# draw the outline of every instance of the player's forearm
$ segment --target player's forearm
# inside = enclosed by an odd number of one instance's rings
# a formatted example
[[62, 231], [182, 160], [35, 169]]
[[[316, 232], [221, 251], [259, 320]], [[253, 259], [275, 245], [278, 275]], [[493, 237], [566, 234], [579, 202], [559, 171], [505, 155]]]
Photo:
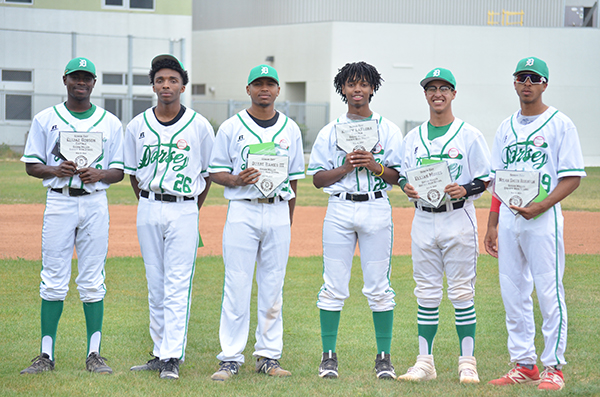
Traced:
[[137, 179], [135, 175], [130, 175], [130, 183], [135, 194], [137, 199], [139, 200], [140, 194], [140, 190], [139, 185]]
[[348, 172], [352, 171], [353, 168], [350, 168], [343, 166], [329, 170], [325, 170], [317, 172], [313, 177], [313, 183], [316, 188], [321, 188], [329, 186], [337, 182], [343, 178]]
[[70, 162], [65, 162], [60, 165], [56, 166], [49, 166], [44, 164], [38, 163], [26, 163], [26, 171], [28, 175], [38, 178], [43, 179], [47, 179], [55, 177], [59, 178], [66, 177], [70, 177], [76, 174], [76, 167], [74, 163]]
[[207, 178], [204, 178], [206, 183], [205, 187], [202, 193], [198, 196], [197, 203], [198, 208], [199, 210], [202, 206], [208, 194], [210, 188], [211, 182], [210, 177], [205, 177]]
[[235, 176], [228, 172], [220, 172], [216, 173], [210, 173], [210, 179], [211, 181], [223, 186], [229, 187], [233, 187], [237, 186], [236, 183], [236, 176]]
[[399, 176], [399, 172], [395, 169], [383, 166], [384, 173], [380, 176], [384, 181], [390, 185], [397, 185], [398, 183]]
[[108, 184], [111, 184], [119, 182], [124, 179], [124, 171], [120, 169], [112, 168], [111, 168], [107, 170], [103, 170], [102, 173], [101, 181]]
[[581, 177], [577, 176], [568, 176], [560, 179], [557, 185], [553, 191], [540, 203], [544, 206], [544, 212], [552, 207], [557, 203], [561, 201], [568, 196], [577, 189], [580, 183]]
[[490, 211], [489, 213], [487, 227], [488, 229], [493, 228], [491, 229], [496, 229], [498, 225], [499, 218], [499, 214], [498, 212]]
[[293, 222], [293, 217], [295, 208], [296, 200], [297, 184], [297, 180], [292, 180], [294, 181], [290, 181], [290, 186], [294, 192], [294, 198], [289, 200], [288, 202], [290, 219], [290, 226]]

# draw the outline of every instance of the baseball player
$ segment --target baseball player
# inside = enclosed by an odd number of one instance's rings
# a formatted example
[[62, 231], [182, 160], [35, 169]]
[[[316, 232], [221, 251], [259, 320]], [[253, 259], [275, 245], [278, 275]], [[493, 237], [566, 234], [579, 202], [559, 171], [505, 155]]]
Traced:
[[[562, 280], [565, 268], [565, 259], [563, 235], [563, 219], [560, 202], [577, 188], [582, 177], [586, 176], [577, 130], [572, 121], [554, 107], [545, 105], [541, 96], [548, 86], [549, 72], [545, 62], [534, 57], [519, 60], [514, 75], [514, 87], [520, 101], [520, 109], [504, 121], [497, 130], [492, 151], [492, 177], [496, 170], [535, 171], [540, 173], [542, 200], [536, 200], [526, 207], [509, 206], [519, 214], [515, 215], [495, 197], [489, 217], [485, 245], [487, 252], [498, 258], [500, 286], [506, 312], [506, 322], [508, 333], [508, 348], [511, 360], [517, 365], [504, 376], [488, 383], [496, 385], [537, 383], [540, 390], [560, 390], [564, 385], [562, 368], [566, 363], [564, 356], [567, 340], [567, 314]], [[545, 368], [540, 375], [536, 365], [537, 357], [534, 344], [535, 325], [531, 295], [535, 285], [543, 322], [542, 329], [545, 347], [540, 358]]]
[[[443, 294], [443, 277], [445, 272], [448, 286], [447, 295], [455, 310], [455, 324], [459, 339], [460, 353], [458, 369], [460, 383], [479, 383], [474, 354], [476, 319], [474, 304], [474, 292], [478, 251], [477, 226], [473, 201], [483, 193], [490, 179], [490, 154], [481, 131], [453, 116], [452, 103], [456, 96], [456, 80], [449, 69], [437, 68], [430, 71], [421, 82], [430, 112], [430, 119], [407, 134], [403, 143], [401, 187], [416, 207], [411, 230], [413, 270], [413, 276], [416, 283], [415, 293], [418, 305], [417, 317], [419, 348], [416, 364], [397, 379], [409, 381], [424, 381], [437, 378], [432, 351], [439, 320], [439, 308]], [[407, 182], [406, 171], [416, 167], [436, 163], [442, 161], [447, 164], [452, 182], [444, 188], [444, 199], [437, 208], [422, 200], [414, 186]]]
[[[338, 363], [336, 351], [337, 335], [341, 311], [348, 296], [353, 256], [358, 241], [364, 280], [363, 292], [373, 313], [377, 348], [375, 371], [378, 379], [396, 378], [390, 357], [393, 324], [394, 292], [390, 284], [392, 243], [393, 239], [392, 210], [386, 193], [397, 183], [402, 135], [398, 127], [370, 109], [370, 102], [383, 80], [375, 67], [364, 62], [347, 63], [333, 79], [336, 91], [347, 105], [347, 112], [320, 130], [311, 152], [308, 174], [313, 176], [313, 184], [330, 195], [323, 227], [323, 274], [324, 282], [318, 294], [317, 306], [320, 310], [321, 333], [323, 349], [322, 358], [318, 371], [321, 378], [338, 378]], [[356, 149], [347, 153], [338, 147], [336, 130], [350, 125], [375, 120], [379, 140], [375, 146]]]
[[[42, 234], [42, 265], [40, 291], [41, 303], [41, 353], [21, 374], [33, 374], [55, 369], [54, 353], [57, 329], [68, 290], [71, 273], [71, 261], [75, 245], [78, 258], [78, 274], [76, 281], [86, 320], [88, 348], [86, 368], [90, 372], [111, 374], [112, 370], [100, 355], [104, 306], [103, 300], [106, 292], [104, 270], [108, 246], [109, 215], [105, 189], [123, 179], [122, 124], [116, 117], [90, 102], [90, 97], [96, 82], [96, 72], [94, 64], [86, 58], [75, 58], [68, 62], [63, 77], [67, 92], [67, 101], [44, 110], [34, 117], [21, 161], [26, 162], [26, 172], [33, 177], [43, 179], [43, 185], [48, 189]], [[86, 159], [82, 156], [77, 164], [60, 153], [59, 136], [63, 133], [102, 133], [102, 154], [96, 159]]]
[[[283, 344], [282, 303], [282, 291], [289, 251], [291, 232], [290, 228], [294, 213], [297, 180], [304, 177], [304, 165], [301, 133], [295, 122], [273, 108], [280, 91], [278, 73], [272, 66], [260, 65], [250, 71], [246, 91], [251, 100], [251, 106], [227, 120], [219, 127], [211, 157], [209, 171], [213, 181], [225, 187], [224, 196], [230, 201], [223, 235], [223, 257], [225, 270], [219, 336], [222, 351], [218, 355], [220, 369], [210, 377], [216, 381], [224, 381], [237, 374], [244, 361], [243, 351], [248, 339], [252, 282], [255, 265], [258, 290], [258, 320], [254, 350], [257, 372], [279, 377], [291, 376], [290, 372], [279, 367]], [[266, 198], [256, 185], [261, 174], [255, 167], [247, 167], [248, 153], [261, 153], [288, 157], [288, 177]]]
[[131, 184], [138, 199], [137, 232], [147, 276], [150, 319], [150, 334], [154, 343], [153, 358], [143, 365], [131, 367], [132, 371], [147, 370], [158, 370], [161, 379], [179, 379], [179, 363], [184, 361], [195, 263], [199, 241], [198, 224], [199, 209], [204, 201], [210, 186], [207, 169], [214, 138], [214, 129], [204, 117], [181, 104], [180, 98], [188, 81], [188, 75], [179, 61], [173, 55], [158, 55], [152, 61], [149, 75], [153, 90], [157, 96], [157, 105], [136, 116], [127, 126], [124, 146], [125, 172], [130, 175]]

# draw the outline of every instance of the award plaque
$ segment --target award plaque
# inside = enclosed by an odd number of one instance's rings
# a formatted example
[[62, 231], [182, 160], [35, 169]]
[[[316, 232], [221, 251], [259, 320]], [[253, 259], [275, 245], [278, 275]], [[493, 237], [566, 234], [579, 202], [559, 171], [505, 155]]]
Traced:
[[535, 171], [521, 171], [497, 170], [495, 179], [494, 192], [499, 199], [508, 207], [515, 216], [519, 213], [509, 208], [510, 204], [520, 207], [525, 207], [531, 203], [539, 194], [540, 190], [540, 173]]
[[98, 159], [102, 155], [103, 149], [103, 136], [102, 132], [81, 132], [61, 131], [59, 134], [59, 142], [60, 154], [69, 161], [73, 161], [77, 165], [77, 169], [88, 167]]
[[287, 156], [266, 155], [254, 154], [248, 154], [247, 168], [256, 168], [260, 173], [259, 180], [255, 183], [256, 188], [267, 198], [274, 191], [288, 178], [288, 167], [289, 157]]
[[337, 146], [342, 150], [347, 153], [357, 150], [371, 151], [379, 141], [378, 129], [376, 120], [368, 120], [366, 121], [354, 122], [350, 123], [336, 124], [336, 134]]
[[436, 208], [440, 206], [445, 196], [444, 190], [446, 186], [452, 183], [452, 181], [447, 163], [443, 161], [432, 164], [423, 166], [406, 171], [407, 181], [418, 193], [422, 201]]

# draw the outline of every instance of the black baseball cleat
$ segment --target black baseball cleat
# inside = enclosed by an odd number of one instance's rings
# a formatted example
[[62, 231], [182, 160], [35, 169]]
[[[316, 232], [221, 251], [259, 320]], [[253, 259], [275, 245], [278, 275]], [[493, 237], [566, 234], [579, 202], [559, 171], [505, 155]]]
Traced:
[[323, 353], [322, 360], [319, 366], [319, 377], [324, 378], [338, 378], [338, 366], [337, 355], [331, 351], [327, 352], [328, 353]]
[[86, 367], [87, 371], [95, 373], [104, 374], [112, 374], [113, 372], [111, 368], [105, 363], [106, 358], [102, 357], [96, 352], [92, 352], [86, 359]]
[[175, 358], [170, 358], [168, 361], [164, 362], [160, 369], [160, 373], [159, 375], [161, 379], [179, 379], [179, 359]]
[[21, 371], [20, 374], [34, 374], [54, 370], [55, 364], [53, 360], [50, 360], [49, 355], [45, 353], [41, 353], [41, 354], [32, 360], [32, 364], [28, 367]]
[[164, 363], [158, 358], [151, 353], [150, 354], [153, 358], [146, 363], [141, 365], [134, 366], [129, 369], [132, 371], [159, 371]]
[[393, 366], [391, 363], [391, 358], [390, 354], [386, 354], [383, 352], [377, 355], [375, 362], [375, 369], [376, 375], [378, 379], [396, 379], [396, 374]]

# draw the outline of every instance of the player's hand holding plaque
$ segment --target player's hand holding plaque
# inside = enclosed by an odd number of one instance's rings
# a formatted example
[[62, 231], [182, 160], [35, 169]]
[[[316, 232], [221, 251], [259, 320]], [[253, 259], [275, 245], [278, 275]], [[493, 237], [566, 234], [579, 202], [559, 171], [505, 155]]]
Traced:
[[513, 214], [517, 215], [519, 213], [508, 206], [512, 205], [519, 207], [525, 207], [531, 203], [539, 194], [540, 190], [540, 173], [535, 171], [521, 171], [497, 170], [495, 180], [494, 191], [497, 197], [510, 209]]
[[248, 154], [247, 168], [256, 168], [261, 174], [255, 185], [264, 196], [266, 198], [282, 184], [288, 177], [288, 168], [289, 158], [288, 156], [253, 154]]
[[356, 150], [360, 150], [371, 151], [379, 141], [378, 129], [376, 120], [368, 120], [357, 122], [336, 124], [336, 134], [337, 146], [346, 153], [350, 153]]
[[60, 154], [66, 158], [66, 160], [72, 161], [77, 165], [77, 169], [85, 168], [90, 166], [93, 163], [101, 156], [103, 149], [103, 136], [102, 132], [81, 132], [61, 131], [59, 135], [59, 140]]
[[452, 181], [447, 163], [443, 161], [423, 166], [406, 171], [407, 181], [418, 193], [422, 201], [436, 208], [440, 206], [445, 196], [444, 190], [446, 186], [452, 183]]

